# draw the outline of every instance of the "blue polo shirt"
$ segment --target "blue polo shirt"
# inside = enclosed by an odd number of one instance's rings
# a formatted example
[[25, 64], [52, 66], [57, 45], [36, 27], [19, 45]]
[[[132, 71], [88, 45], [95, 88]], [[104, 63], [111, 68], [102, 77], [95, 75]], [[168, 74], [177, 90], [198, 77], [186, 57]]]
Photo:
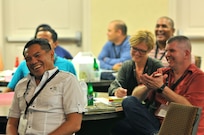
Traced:
[[[14, 90], [15, 87], [19, 80], [20, 80], [29, 74], [30, 72], [26, 64], [26, 62], [27, 61], [23, 60], [18, 67], [13, 76], [11, 80], [7, 86], [9, 88], [13, 90]], [[54, 65], [60, 70], [69, 72], [75, 75], [76, 75], [76, 72], [73, 64], [69, 61], [56, 55], [55, 54], [55, 58]]]

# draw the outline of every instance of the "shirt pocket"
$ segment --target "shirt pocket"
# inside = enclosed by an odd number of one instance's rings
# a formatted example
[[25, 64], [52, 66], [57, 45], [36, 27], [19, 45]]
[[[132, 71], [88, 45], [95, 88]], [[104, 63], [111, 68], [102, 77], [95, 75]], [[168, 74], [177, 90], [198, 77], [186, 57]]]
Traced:
[[19, 92], [17, 95], [17, 98], [19, 102], [19, 106], [21, 111], [24, 111], [26, 107], [26, 101], [24, 95], [24, 93], [23, 92]]
[[51, 86], [51, 87], [44, 89], [38, 96], [36, 102], [38, 107], [42, 109], [49, 109], [61, 106], [62, 104], [62, 97], [61, 95], [63, 94], [60, 94], [60, 89], [56, 86]]

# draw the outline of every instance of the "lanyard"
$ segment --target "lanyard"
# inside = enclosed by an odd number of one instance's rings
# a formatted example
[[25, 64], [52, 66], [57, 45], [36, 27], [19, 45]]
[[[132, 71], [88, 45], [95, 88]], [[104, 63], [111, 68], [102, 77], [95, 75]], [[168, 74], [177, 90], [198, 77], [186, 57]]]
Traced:
[[[186, 77], [188, 73], [188, 68], [181, 77], [174, 83], [169, 87], [174, 91], [174, 90], [179, 83]], [[168, 78], [170, 77], [167, 77], [166, 80], [166, 85], [168, 85]], [[169, 76], [169, 75], [168, 74], [168, 76]]]
[[[146, 106], [147, 106], [149, 111], [152, 112], [153, 112], [157, 109], [155, 100], [156, 92], [157, 91], [153, 91], [152, 95], [149, 100], [147, 99], [145, 100], [146, 104]], [[189, 70], [187, 69], [184, 73], [173, 85], [169, 86], [169, 89], [170, 87], [173, 92], [177, 85], [187, 76]], [[169, 83], [168, 82], [169, 78], [168, 80], [169, 76], [169, 71], [163, 74], [168, 74], [168, 77], [166, 79], [166, 85], [168, 86]]]
[[[159, 49], [157, 42], [156, 45], [155, 57], [157, 60], [157, 56]], [[162, 59], [165, 55], [166, 51], [164, 51], [164, 52], [160, 58], [159, 59], [159, 60], [163, 60]]]
[[114, 44], [113, 48], [114, 46], [114, 50], [115, 56], [116, 58], [120, 58], [121, 46], [120, 48], [118, 53], [117, 54], [116, 47]]
[[[45, 87], [47, 83], [51, 81], [59, 71], [58, 69], [51, 77], [47, 79], [47, 80], [42, 86], [39, 90], [38, 92], [37, 90], [37, 92], [32, 98], [29, 103], [26, 102], [27, 105], [24, 113], [26, 116], [27, 111], [29, 107], [40, 93], [44, 87]], [[30, 83], [30, 79], [27, 84], [27, 85], [26, 92]]]
[[[157, 108], [156, 101], [155, 102], [156, 91], [154, 91], [153, 90], [152, 95], [148, 101], [148, 99], [144, 102], [146, 102], [146, 106], [147, 106], [149, 111], [153, 113], [154, 113]], [[188, 73], [188, 68], [184, 73], [176, 82], [177, 83], [172, 84], [174, 85], [169, 86], [169, 88], [171, 88], [174, 92], [174, 90], [182, 80], [186, 77]], [[169, 79], [168, 78], [170, 77], [167, 77], [166, 80], [166, 85], [168, 86], [168, 81]], [[168, 76], [169, 76], [169, 72], [167, 72]]]
[[116, 50], [116, 45], [114, 43], [112, 44], [114, 49], [115, 57], [116, 58], [120, 58], [121, 48], [121, 47], [127, 38], [127, 36], [119, 46], [120, 48], [118, 54]]

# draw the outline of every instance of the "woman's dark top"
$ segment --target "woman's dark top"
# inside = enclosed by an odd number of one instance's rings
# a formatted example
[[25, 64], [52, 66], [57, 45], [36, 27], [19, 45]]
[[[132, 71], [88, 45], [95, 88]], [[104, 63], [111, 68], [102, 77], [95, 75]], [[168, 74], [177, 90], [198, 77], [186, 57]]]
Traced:
[[[127, 89], [127, 95], [131, 95], [134, 88], [139, 85], [136, 79], [136, 78], [135, 70], [136, 72], [135, 62], [133, 60], [129, 60], [125, 62], [122, 65], [121, 69], [120, 69], [116, 78], [110, 85], [109, 89], [108, 90], [109, 96], [113, 96], [115, 91], [118, 87], [120, 87], [118, 83], [116, 82], [118, 81], [122, 87], [122, 88]], [[146, 73], [149, 75], [150, 75], [154, 72], [158, 70], [156, 69], [163, 67], [162, 63], [159, 60], [148, 57], [148, 59], [145, 66], [143, 73], [143, 74]]]

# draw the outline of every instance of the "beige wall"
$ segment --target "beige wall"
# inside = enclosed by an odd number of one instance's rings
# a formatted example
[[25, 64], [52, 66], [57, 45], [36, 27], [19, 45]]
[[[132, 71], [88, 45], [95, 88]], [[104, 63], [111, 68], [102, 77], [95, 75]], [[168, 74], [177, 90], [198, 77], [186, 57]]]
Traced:
[[[190, 19], [190, 15], [197, 18], [198, 20], [201, 19], [198, 12], [203, 10], [202, 6], [200, 6], [200, 10], [198, 10], [198, 6], [203, 4], [201, 0], [199, 0], [199, 4], [196, 5], [189, 10], [189, 5], [192, 5], [193, 0], [158, 0], [154, 1], [150, 0], [81, 0], [82, 4], [79, 10], [81, 10], [83, 16], [82, 21], [76, 21], [76, 23], [82, 22], [82, 47], [76, 47], [76, 45], [71, 46], [62, 44], [64, 48], [65, 47], [75, 56], [81, 48], [82, 51], [92, 51], [97, 57], [107, 39], [106, 33], [109, 22], [115, 19], [120, 19], [125, 21], [128, 27], [128, 34], [131, 35], [136, 31], [142, 29], [146, 29], [150, 30], [154, 32], [155, 23], [158, 17], [165, 15], [171, 17], [175, 21], [176, 29], [183, 30], [180, 32], [184, 32], [185, 35], [190, 36], [184, 31], [186, 30], [182, 26], [186, 27], [186, 23], [189, 22], [189, 25], [191, 21], [185, 21]], [[8, 23], [4, 19], [5, 16], [3, 10], [0, 10], [0, 19], [4, 21], [0, 21], [0, 52], [2, 55], [5, 64], [6, 69], [12, 69], [14, 57], [11, 56], [16, 54], [16, 50], [13, 46], [5, 44], [6, 40], [5, 28], [4, 25]], [[193, 19], [191, 19], [202, 28], [196, 26], [196, 30], [193, 29], [193, 33], [197, 34], [196, 39], [192, 40], [193, 48], [193, 54], [201, 56], [202, 58], [204, 57], [203, 52], [204, 37], [203, 34], [203, 24], [198, 23], [203, 21], [196, 21]], [[8, 7], [4, 8], [6, 3], [0, 0], [0, 7], [3, 9], [7, 9]], [[53, 24], [61, 26], [59, 21], [54, 21], [56, 19], [53, 19]], [[202, 62], [201, 68], [204, 69], [204, 62]], [[189, 26], [188, 29], [192, 30], [192, 25]], [[14, 44], [18, 47], [19, 43]], [[59, 34], [62, 33], [58, 30], [57, 30]], [[66, 18], [63, 17], [61, 21]], [[182, 8], [186, 8], [185, 10]], [[24, 33], [27, 35], [28, 33]], [[189, 12], [186, 11], [193, 11]], [[180, 23], [183, 22], [184, 24]]]
[[126, 23], [128, 27], [128, 34], [132, 34], [136, 31], [142, 29], [146, 29], [150, 30], [154, 32], [155, 23], [158, 17], [169, 14], [169, 1], [167, 0], [155, 0], [157, 1], [151, 0], [91, 0], [91, 16], [90, 14], [91, 22], [91, 50], [97, 57], [100, 52], [104, 44], [107, 40], [107, 36], [106, 35], [108, 23], [112, 20], [116, 19], [120, 19], [126, 22]]
[[[81, 7], [85, 2], [81, 0], [59, 0], [42, 0], [35, 0], [31, 1], [23, 0], [18, 1], [14, 0], [5, 0], [0, 2], [0, 9], [1, 7], [0, 14], [0, 37], [2, 44], [0, 42], [0, 52], [3, 52], [4, 60], [4, 65], [5, 69], [13, 69], [15, 61], [15, 57], [19, 57], [20, 62], [24, 59], [22, 53], [23, 48], [26, 42], [32, 38], [34, 33], [35, 29], [39, 24], [46, 23], [50, 25], [55, 29], [58, 34], [59, 44], [69, 51], [74, 57], [79, 51], [83, 51], [84, 46], [77, 47], [76, 40], [80, 42], [82, 40], [78, 39], [82, 36], [77, 36], [77, 33], [83, 33], [83, 38], [90, 39], [85, 37], [89, 34], [85, 34], [82, 28], [85, 23], [82, 19], [83, 19], [82, 13], [88, 13], [82, 11], [85, 9]], [[50, 7], [45, 10], [45, 6]]]

